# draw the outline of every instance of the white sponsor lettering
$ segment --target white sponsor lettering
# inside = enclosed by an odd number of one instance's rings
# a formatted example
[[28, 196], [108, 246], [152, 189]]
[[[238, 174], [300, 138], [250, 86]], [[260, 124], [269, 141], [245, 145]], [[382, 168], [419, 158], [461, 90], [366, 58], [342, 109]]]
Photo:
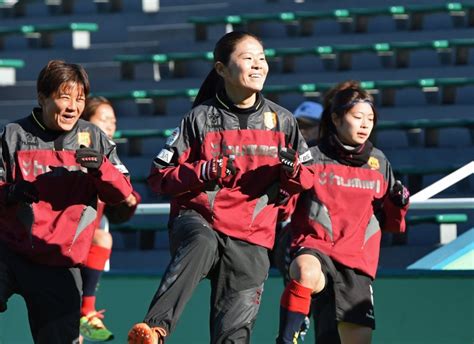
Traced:
[[329, 182], [330, 185], [334, 185], [351, 188], [367, 189], [371, 189], [378, 193], [381, 191], [381, 184], [380, 180], [362, 180], [358, 178], [349, 178], [347, 179], [341, 176], [339, 176], [333, 173], [328, 174], [323, 172], [319, 174], [319, 181], [320, 185], [324, 185]]
[[306, 152], [300, 155], [299, 159], [301, 163], [304, 163], [313, 159], [311, 152], [308, 149]]

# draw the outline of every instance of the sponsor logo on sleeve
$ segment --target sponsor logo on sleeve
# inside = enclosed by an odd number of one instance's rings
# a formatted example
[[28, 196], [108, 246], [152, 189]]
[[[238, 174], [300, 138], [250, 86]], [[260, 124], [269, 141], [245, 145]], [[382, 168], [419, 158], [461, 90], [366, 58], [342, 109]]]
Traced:
[[166, 143], [166, 145], [171, 146], [175, 143], [179, 136], [180, 132], [180, 131], [179, 127], [178, 127], [174, 129], [171, 135], [167, 138]]
[[300, 155], [299, 159], [301, 163], [304, 163], [313, 159], [311, 152], [308, 149], [306, 152]]
[[173, 152], [169, 150], [165, 149], [162, 149], [158, 155], [157, 154], [157, 158], [169, 164], [173, 156]]

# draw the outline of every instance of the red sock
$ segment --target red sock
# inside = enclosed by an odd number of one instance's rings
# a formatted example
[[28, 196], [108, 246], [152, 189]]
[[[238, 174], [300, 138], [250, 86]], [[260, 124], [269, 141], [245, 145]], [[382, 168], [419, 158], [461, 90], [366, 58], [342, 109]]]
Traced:
[[111, 250], [110, 249], [99, 246], [92, 244], [86, 261], [85, 266], [92, 269], [97, 270], [103, 271], [107, 260], [109, 259], [111, 254]]
[[292, 312], [301, 313], [306, 315], [309, 313], [311, 302], [312, 288], [305, 287], [296, 281], [292, 279], [287, 285], [282, 295], [281, 300], [281, 306], [286, 309]]
[[95, 307], [95, 303], [96, 297], [94, 296], [83, 296], [82, 299], [81, 312], [81, 316], [84, 316], [96, 310]]

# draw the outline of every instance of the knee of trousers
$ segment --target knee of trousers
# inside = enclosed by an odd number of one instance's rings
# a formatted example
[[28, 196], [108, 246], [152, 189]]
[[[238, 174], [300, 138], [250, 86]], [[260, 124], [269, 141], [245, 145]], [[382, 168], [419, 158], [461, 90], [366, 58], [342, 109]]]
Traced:
[[201, 225], [203, 228], [200, 230], [196, 230], [192, 231], [188, 237], [180, 238], [177, 239], [172, 246], [172, 255], [174, 255], [179, 251], [189, 251], [198, 250], [201, 257], [206, 257], [208, 256], [213, 257], [218, 247], [218, 243], [216, 235], [213, 229], [207, 228]]
[[212, 337], [213, 337], [212, 343], [247, 343], [244, 338], [250, 340], [250, 335], [259, 311], [261, 296], [263, 292], [263, 283], [261, 286], [229, 294], [219, 304], [219, 309], [214, 310], [212, 319], [213, 325]]

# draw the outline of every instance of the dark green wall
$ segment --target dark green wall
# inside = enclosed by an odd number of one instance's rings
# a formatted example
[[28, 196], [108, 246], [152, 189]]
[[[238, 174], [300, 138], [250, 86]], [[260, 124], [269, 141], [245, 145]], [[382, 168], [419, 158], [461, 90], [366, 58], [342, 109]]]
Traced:
[[[382, 276], [376, 281], [374, 290], [377, 328], [374, 334], [374, 343], [392, 344], [420, 344], [425, 343], [436, 344], [474, 344], [474, 277], [470, 276], [446, 276], [434, 275], [432, 276]], [[158, 277], [116, 276], [106, 275], [102, 280], [98, 296], [98, 307], [106, 309], [106, 323], [116, 335], [115, 343], [126, 343], [126, 333], [133, 323], [141, 320], [158, 283]], [[209, 284], [204, 280], [188, 305], [175, 333], [168, 339], [167, 344], [208, 344], [208, 307]], [[273, 343], [277, 331], [279, 298], [282, 290], [282, 282], [280, 277], [271, 277], [266, 284], [261, 309], [253, 337], [252, 343]], [[0, 315], [0, 344], [16, 344], [31, 343], [24, 304], [20, 298], [14, 297], [9, 304], [9, 312]], [[304, 343], [314, 343], [312, 331]]]

